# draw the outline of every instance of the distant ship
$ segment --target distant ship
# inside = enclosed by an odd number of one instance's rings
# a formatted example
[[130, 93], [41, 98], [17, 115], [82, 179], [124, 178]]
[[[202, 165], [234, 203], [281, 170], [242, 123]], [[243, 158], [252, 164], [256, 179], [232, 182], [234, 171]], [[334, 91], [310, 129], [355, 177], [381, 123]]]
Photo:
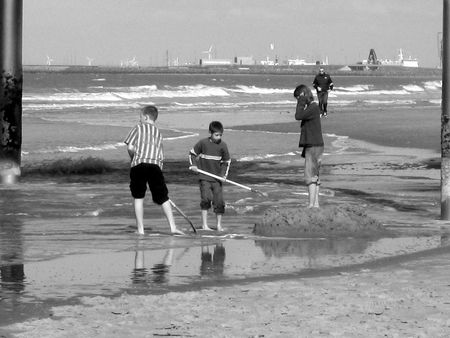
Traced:
[[306, 65], [315, 65], [319, 63], [315, 62], [308, 62], [304, 59], [300, 59], [296, 58], [298, 59], [288, 59], [288, 64], [289, 66]]
[[418, 59], [414, 58], [413, 59], [410, 55], [408, 59], [404, 59], [402, 49], [399, 49], [398, 59], [396, 60], [383, 59], [379, 60], [379, 64], [387, 66], [399, 66], [417, 68], [419, 67], [419, 64]]
[[413, 68], [418, 68], [419, 64], [418, 59], [410, 57], [407, 59], [404, 58], [402, 49], [399, 49], [398, 60], [382, 59], [378, 59], [374, 49], [370, 49], [369, 55], [367, 59], [356, 63], [356, 65], [347, 65], [352, 70], [376, 70], [381, 67], [386, 66], [393, 66]]

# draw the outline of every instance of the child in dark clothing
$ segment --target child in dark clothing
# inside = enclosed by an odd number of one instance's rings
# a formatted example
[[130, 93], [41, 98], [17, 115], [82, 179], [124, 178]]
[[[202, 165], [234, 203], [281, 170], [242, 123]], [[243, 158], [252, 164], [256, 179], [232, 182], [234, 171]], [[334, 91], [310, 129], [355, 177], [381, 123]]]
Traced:
[[314, 101], [314, 97], [310, 89], [305, 85], [298, 85], [294, 92], [294, 96], [297, 100], [297, 104], [295, 118], [297, 120], [301, 120], [301, 132], [300, 136], [299, 147], [303, 147], [302, 155], [305, 159], [305, 182], [308, 187], [309, 203], [307, 208], [319, 208], [319, 191], [320, 181], [319, 174], [324, 148], [321, 126], [321, 115], [319, 107]]
[[[223, 130], [222, 124], [218, 121], [212, 121], [209, 126], [210, 136], [199, 141], [195, 145], [189, 152], [190, 169], [196, 171], [199, 169], [224, 178], [227, 177], [231, 161], [227, 146], [222, 140]], [[207, 175], [200, 173], [199, 180], [201, 199], [200, 205], [202, 218], [202, 228], [205, 230], [213, 230], [208, 226], [207, 217], [208, 211], [213, 204], [216, 217], [217, 231], [223, 231], [221, 222], [225, 209], [225, 204], [223, 199], [222, 186], [222, 182]]]

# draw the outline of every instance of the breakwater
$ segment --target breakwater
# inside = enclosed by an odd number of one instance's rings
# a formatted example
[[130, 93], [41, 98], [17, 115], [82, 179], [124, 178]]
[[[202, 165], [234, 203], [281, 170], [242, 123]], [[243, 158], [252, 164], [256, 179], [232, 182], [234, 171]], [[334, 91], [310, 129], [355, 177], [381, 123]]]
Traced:
[[[31, 73], [46, 72], [79, 73], [125, 73], [168, 74], [260, 74], [313, 75], [317, 73], [319, 65], [306, 65], [294, 66], [280, 65], [274, 66], [252, 65], [248, 66], [234, 65], [218, 66], [210, 65], [206, 66], [195, 65], [171, 67], [130, 67], [106, 66], [50, 65], [24, 65], [22, 71]], [[434, 68], [412, 68], [397, 66], [381, 66], [376, 69], [370, 70], [353, 70], [349, 67], [345, 65], [328, 65], [324, 66], [329, 74], [348, 76], [396, 76], [413, 77], [430, 76], [438, 78], [442, 77], [442, 69]]]

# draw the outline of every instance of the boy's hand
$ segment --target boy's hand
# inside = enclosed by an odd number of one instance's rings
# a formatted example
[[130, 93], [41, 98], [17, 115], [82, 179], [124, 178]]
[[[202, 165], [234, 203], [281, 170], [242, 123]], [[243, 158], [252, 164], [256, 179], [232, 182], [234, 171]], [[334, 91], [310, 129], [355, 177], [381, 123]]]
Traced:
[[195, 172], [198, 172], [198, 167], [196, 166], [190, 166], [189, 169]]
[[304, 106], [305, 105], [306, 105], [307, 98], [304, 96], [302, 95], [298, 97], [297, 102], [299, 104]]

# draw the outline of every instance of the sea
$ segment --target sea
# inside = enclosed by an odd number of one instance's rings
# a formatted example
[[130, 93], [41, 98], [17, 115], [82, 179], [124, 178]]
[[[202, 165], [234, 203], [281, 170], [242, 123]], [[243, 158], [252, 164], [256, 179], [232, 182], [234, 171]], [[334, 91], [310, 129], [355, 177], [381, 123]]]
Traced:
[[[294, 111], [293, 89], [299, 84], [311, 85], [313, 76], [260, 74], [159, 74], [133, 73], [72, 73], [44, 72], [40, 73], [25, 73], [23, 88], [23, 117], [25, 122], [29, 119], [72, 124], [76, 128], [83, 125], [109, 127], [131, 127], [136, 121], [138, 107], [148, 104], [156, 105], [160, 112], [159, 122], [163, 129], [168, 129], [167, 142], [180, 138], [197, 137], [191, 131], [206, 129], [211, 119], [223, 120], [225, 128], [242, 125], [292, 121], [292, 117], [279, 116], [284, 112]], [[441, 103], [442, 80], [431, 77], [341, 76], [333, 74], [334, 90], [329, 93], [329, 110], [409, 107], [439, 107]], [[28, 157], [37, 154], [69, 154], [93, 151], [100, 158], [103, 151], [123, 146], [123, 135], [117, 135], [116, 140], [109, 142], [99, 139], [90, 144], [82, 137], [72, 138], [70, 144], [56, 139], [48, 143], [25, 137], [23, 145], [23, 157], [25, 164]], [[248, 153], [242, 152], [238, 156], [251, 159], [255, 149], [251, 149]], [[274, 155], [271, 148], [269, 155], [257, 150], [258, 158]]]
[[[311, 85], [314, 75], [250, 74], [109, 73], [25, 72], [23, 83], [23, 137], [21, 167], [22, 174], [17, 184], [0, 188], [0, 326], [34, 317], [49, 317], [52, 306], [78, 303], [81, 296], [162, 293], [172, 290], [180, 291], [220, 284], [265, 278], [301, 276], [304, 272], [352, 266], [357, 269], [380, 259], [440, 248], [442, 241], [440, 236], [406, 236], [401, 238], [339, 239], [290, 239], [255, 237], [252, 230], [268, 209], [279, 206], [296, 207], [306, 204], [307, 193], [303, 181], [303, 165], [298, 146], [299, 123], [292, 117], [295, 111], [294, 88], [300, 84]], [[148, 199], [145, 206], [146, 236], [136, 236], [132, 199], [129, 192], [129, 160], [123, 140], [139, 118], [139, 109], [148, 103], [159, 108], [158, 124], [164, 137], [164, 171], [171, 199], [185, 215], [175, 212], [177, 225], [188, 234], [178, 237], [167, 235], [168, 227], [161, 210]], [[338, 121], [339, 112], [356, 111], [359, 120], [374, 110], [396, 114], [410, 108], [423, 108], [424, 113], [440, 109], [442, 84], [440, 77], [422, 77], [331, 74], [335, 89], [329, 93], [329, 122]], [[268, 198], [231, 184], [223, 186], [227, 209], [222, 222], [227, 232], [198, 235], [192, 233], [187, 219], [197, 227], [201, 224], [197, 178], [188, 168], [188, 151], [199, 139], [208, 136], [208, 124], [215, 119], [221, 121], [225, 128], [223, 140], [228, 144], [232, 159], [229, 179], [268, 194]], [[408, 188], [416, 189], [414, 196], [407, 193], [392, 197], [390, 190], [381, 195], [327, 187], [326, 168], [321, 197], [326, 205], [351, 204], [370, 208], [392, 222], [399, 212], [407, 209], [411, 219], [431, 219], [436, 208], [431, 199], [422, 195], [437, 192], [436, 180], [420, 177], [415, 182], [410, 176]], [[339, 153], [342, 170], [351, 170], [352, 154], [363, 155], [345, 134], [327, 132], [325, 136], [326, 150], [324, 161]], [[385, 180], [403, 183], [397, 176], [398, 170], [425, 170], [421, 167], [407, 164], [386, 166]], [[373, 175], [373, 167], [362, 167], [360, 174]], [[212, 228], [215, 220], [212, 214], [208, 219]], [[355, 180], [350, 174], [343, 179]]]

